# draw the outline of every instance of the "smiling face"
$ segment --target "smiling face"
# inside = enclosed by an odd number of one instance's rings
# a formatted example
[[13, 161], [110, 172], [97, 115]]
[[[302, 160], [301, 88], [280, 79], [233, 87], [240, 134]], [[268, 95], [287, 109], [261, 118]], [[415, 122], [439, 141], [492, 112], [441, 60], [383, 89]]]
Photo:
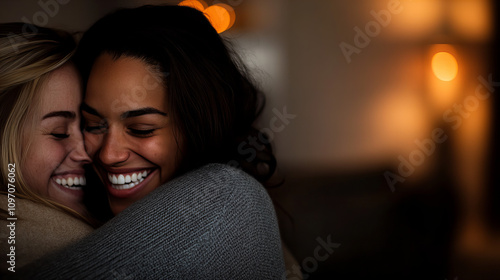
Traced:
[[22, 139], [23, 147], [29, 146], [23, 157], [25, 159], [21, 167], [27, 185], [36, 193], [73, 209], [81, 214], [85, 214], [85, 208], [82, 202], [83, 195], [82, 186], [86, 183], [83, 166], [91, 161], [84, 149], [82, 134], [80, 130], [80, 107], [82, 95], [80, 78], [74, 66], [70, 64], [66, 64], [51, 73], [45, 85], [39, 93], [40, 100], [39, 107], [27, 118], [29, 123], [32, 119], [36, 123], [24, 125]]
[[85, 125], [85, 144], [88, 152], [94, 160], [96, 170], [106, 185], [110, 204], [113, 213], [117, 214], [136, 201], [140, 199], [162, 184], [172, 178], [179, 165], [180, 148], [175, 136], [175, 127], [168, 115], [166, 99], [166, 89], [162, 82], [158, 73], [151, 67], [140, 59], [124, 56], [115, 59], [110, 55], [104, 52], [95, 62], [88, 80], [87, 89], [82, 108]]

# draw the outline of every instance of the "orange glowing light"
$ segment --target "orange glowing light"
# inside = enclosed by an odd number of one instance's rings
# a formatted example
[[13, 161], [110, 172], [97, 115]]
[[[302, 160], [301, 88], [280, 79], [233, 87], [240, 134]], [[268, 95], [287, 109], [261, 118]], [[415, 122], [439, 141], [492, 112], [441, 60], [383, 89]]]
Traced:
[[457, 61], [453, 55], [447, 52], [439, 52], [434, 55], [432, 59], [432, 69], [434, 74], [439, 80], [446, 81], [450, 81], [454, 79], [457, 75], [458, 69], [458, 65]]
[[203, 12], [206, 8], [207, 6], [205, 2], [200, 0], [184, 0], [177, 5], [181, 6], [185, 6], [197, 9], [198, 10]]
[[219, 3], [214, 5], [215, 6], [219, 6], [225, 9], [228, 13], [230, 18], [230, 22], [228, 28], [227, 26], [226, 30], [230, 29], [233, 25], [235, 21], [235, 14], [234, 9], [230, 6], [226, 4], [222, 3]]
[[204, 10], [204, 12], [207, 18], [208, 18], [212, 25], [218, 33], [221, 33], [230, 28], [231, 25], [233, 21], [234, 23], [234, 16], [232, 20], [231, 14], [227, 9], [226, 7], [220, 4], [216, 4], [211, 6]]
[[[392, 14], [387, 27], [388, 31], [388, 35], [398, 39], [405, 38], [414, 40], [427, 38], [439, 29], [444, 17], [445, 7], [443, 1], [429, 0], [421, 0], [417, 1], [401, 1], [401, 7], [404, 8], [400, 14]], [[386, 3], [391, 1], [380, 1], [382, 3]], [[377, 1], [370, 1], [373, 2], [379, 2]], [[382, 9], [383, 7], [378, 8]]]
[[234, 23], [235, 19], [235, 15], [234, 11], [232, 7], [226, 4], [221, 3], [215, 4], [209, 7], [207, 5], [204, 1], [200, 0], [184, 0], [177, 5], [182, 6], [187, 6], [198, 10], [203, 12], [217, 32], [221, 33], [231, 28]]
[[451, 27], [455, 33], [468, 39], [479, 40], [487, 39], [491, 36], [493, 23], [492, 14], [493, 7], [491, 1], [485, 0], [455, 0], [450, 2], [450, 8], [449, 12]]

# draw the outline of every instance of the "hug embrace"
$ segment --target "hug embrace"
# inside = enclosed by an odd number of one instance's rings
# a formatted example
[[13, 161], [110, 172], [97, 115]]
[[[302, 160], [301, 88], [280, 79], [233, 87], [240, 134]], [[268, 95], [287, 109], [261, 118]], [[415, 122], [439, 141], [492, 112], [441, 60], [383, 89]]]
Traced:
[[[250, 136], [260, 132], [253, 125], [264, 104], [264, 98], [247, 74], [244, 66], [210, 24], [203, 13], [189, 7], [171, 6], [145, 6], [119, 10], [104, 17], [85, 32], [77, 47], [71, 34], [58, 30], [32, 26], [33, 33], [27, 34], [24, 23], [0, 23], [0, 82], [1, 192], [0, 196], [2, 277], [28, 279], [285, 279], [284, 253], [273, 203], [264, 188], [277, 168], [270, 142], [266, 142], [251, 161], [238, 152], [238, 145]], [[16, 224], [13, 230], [3, 231], [11, 223]], [[239, 169], [226, 165], [237, 162]]]

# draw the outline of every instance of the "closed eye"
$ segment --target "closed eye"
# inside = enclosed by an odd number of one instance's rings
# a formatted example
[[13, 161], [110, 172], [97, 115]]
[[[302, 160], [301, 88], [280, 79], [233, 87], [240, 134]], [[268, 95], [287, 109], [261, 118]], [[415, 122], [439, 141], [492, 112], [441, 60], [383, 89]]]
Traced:
[[55, 138], [59, 140], [62, 139], [68, 138], [71, 135], [67, 134], [62, 134], [52, 133], [51, 135], [55, 137]]
[[141, 130], [129, 128], [130, 134], [140, 137], [148, 137], [153, 135], [153, 133], [156, 129]]

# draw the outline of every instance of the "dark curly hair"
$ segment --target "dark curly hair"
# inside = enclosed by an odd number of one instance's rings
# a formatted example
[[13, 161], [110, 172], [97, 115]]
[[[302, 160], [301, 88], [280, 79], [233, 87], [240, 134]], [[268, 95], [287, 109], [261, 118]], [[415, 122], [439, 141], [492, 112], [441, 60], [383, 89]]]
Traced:
[[192, 8], [179, 6], [143, 6], [138, 8], [128, 9], [121, 9], [104, 17], [94, 24], [82, 37], [74, 59], [82, 74], [84, 81], [88, 79], [90, 71], [96, 59], [103, 53], [108, 53], [115, 57], [128, 56], [140, 59], [161, 72], [164, 84], [168, 91], [167, 98], [169, 114], [176, 125], [185, 145], [182, 157], [179, 174], [211, 162], [230, 163], [238, 166], [264, 184], [275, 172], [276, 162], [272, 149], [267, 137], [259, 137], [259, 149], [254, 149], [251, 156], [245, 156], [241, 151], [246, 140], [261, 133], [252, 125], [260, 114], [265, 103], [265, 98], [252, 81], [245, 66], [232, 50], [229, 43], [223, 40], [211, 25], [203, 13]]

